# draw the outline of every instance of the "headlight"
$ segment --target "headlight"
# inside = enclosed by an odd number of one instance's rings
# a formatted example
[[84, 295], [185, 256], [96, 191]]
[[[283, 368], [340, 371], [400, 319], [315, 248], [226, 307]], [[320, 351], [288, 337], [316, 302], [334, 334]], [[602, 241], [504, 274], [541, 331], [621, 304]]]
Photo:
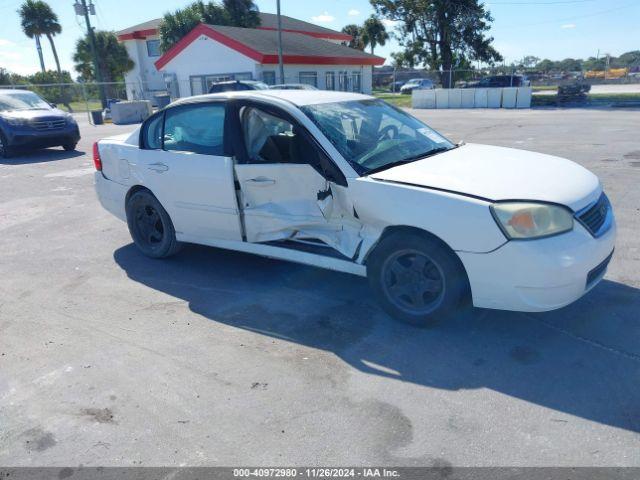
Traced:
[[3, 118], [9, 125], [14, 126], [23, 126], [28, 124], [28, 120], [23, 118], [7, 117], [3, 117]]
[[573, 214], [569, 209], [561, 206], [541, 203], [523, 202], [502, 202], [491, 205], [491, 210], [496, 221], [508, 239], [530, 239], [556, 235], [573, 229]]

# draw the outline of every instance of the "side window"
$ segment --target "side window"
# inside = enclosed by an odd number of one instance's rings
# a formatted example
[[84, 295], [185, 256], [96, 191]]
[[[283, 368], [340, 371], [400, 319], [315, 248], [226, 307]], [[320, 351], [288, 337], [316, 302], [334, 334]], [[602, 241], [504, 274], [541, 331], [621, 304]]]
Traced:
[[160, 114], [155, 117], [148, 122], [145, 127], [143, 138], [143, 149], [162, 149], [162, 127], [164, 115]]
[[292, 124], [287, 121], [256, 108], [248, 107], [242, 110], [242, 120], [245, 145], [250, 163], [287, 163], [291, 161], [291, 150], [294, 137]]
[[197, 104], [167, 110], [165, 114], [164, 139], [164, 150], [187, 152], [210, 155], [224, 155], [224, 133], [225, 105], [221, 103], [215, 104]]

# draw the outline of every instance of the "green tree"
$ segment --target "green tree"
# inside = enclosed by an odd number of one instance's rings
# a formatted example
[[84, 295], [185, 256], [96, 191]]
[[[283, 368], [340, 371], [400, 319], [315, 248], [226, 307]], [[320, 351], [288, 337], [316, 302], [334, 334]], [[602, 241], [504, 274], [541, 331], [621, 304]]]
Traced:
[[615, 68], [636, 67], [640, 67], [640, 50], [626, 52], [614, 59], [614, 58], [611, 59], [611, 63]]
[[207, 3], [199, 0], [183, 8], [165, 14], [160, 25], [161, 51], [166, 52], [200, 23], [218, 25], [235, 26], [249, 28], [254, 28], [260, 25], [259, 10], [252, 0], [223, 0], [222, 4], [211, 1]]
[[365, 46], [369, 46], [371, 50], [371, 54], [374, 54], [374, 50], [377, 45], [384, 46], [389, 37], [384, 24], [375, 16], [371, 15], [364, 23], [362, 29], [362, 40]]
[[[64, 86], [52, 85], [58, 83], [65, 83], [69, 84], [73, 83], [70, 73], [66, 71], [59, 72], [50, 70], [43, 72], [38, 72], [27, 77], [28, 83], [36, 86], [32, 89], [50, 103], [61, 104], [65, 105], [70, 112], [71, 110], [70, 103], [73, 99], [73, 88], [68, 85]], [[45, 85], [40, 87], [37, 85]]]
[[[103, 82], [122, 82], [124, 79], [124, 74], [134, 67], [134, 63], [129, 57], [126, 49], [117, 39], [115, 33], [108, 31], [95, 31], [96, 48], [96, 52], [98, 59], [98, 64]], [[88, 82], [96, 81], [92, 52], [88, 36], [86, 35], [82, 38], [78, 39], [73, 57], [75, 65], [75, 69], [81, 76], [83, 81]], [[109, 95], [113, 95], [115, 91], [115, 87], [108, 85]]]
[[352, 38], [347, 45], [351, 48], [360, 50], [364, 50], [365, 46], [362, 37], [363, 32], [361, 27], [355, 24], [351, 24], [344, 26], [341, 32], [351, 36]]
[[541, 61], [536, 65], [536, 69], [544, 73], [547, 73], [556, 69], [556, 63], [549, 59], [545, 59]]
[[448, 70], [454, 67], [455, 58], [464, 58], [470, 61], [482, 61], [491, 64], [502, 60], [502, 57], [492, 45], [493, 38], [486, 35], [493, 19], [483, 3], [479, 0], [369, 0], [379, 16], [400, 22], [397, 35], [407, 54], [414, 57], [414, 64], [423, 64], [432, 69], [441, 70], [442, 83], [445, 88], [451, 87]]
[[40, 36], [46, 36], [49, 41], [56, 64], [58, 73], [61, 75], [61, 69], [59, 60], [53, 37], [61, 33], [62, 29], [56, 14], [47, 3], [41, 0], [27, 0], [19, 7], [18, 12], [21, 20], [21, 24], [23, 31], [28, 38], [35, 38], [41, 65], [41, 69], [44, 73], [45, 69], [40, 42]]
[[531, 55], [527, 55], [519, 62], [518, 66], [524, 68], [532, 68], [539, 63], [541, 59], [538, 57]]
[[556, 68], [563, 72], [577, 72], [582, 70], [582, 60], [578, 59], [566, 58], [556, 63]]

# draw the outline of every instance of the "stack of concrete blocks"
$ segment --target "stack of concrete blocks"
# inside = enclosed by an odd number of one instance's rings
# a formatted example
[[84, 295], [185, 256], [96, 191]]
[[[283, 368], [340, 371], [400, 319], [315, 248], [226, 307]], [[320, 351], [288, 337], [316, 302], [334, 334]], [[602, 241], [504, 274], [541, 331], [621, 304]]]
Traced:
[[124, 124], [139, 123], [143, 121], [152, 114], [152, 105], [150, 101], [146, 100], [142, 100], [140, 101], [125, 101], [112, 104], [111, 111], [112, 122], [115, 124]]
[[486, 88], [464, 89], [441, 89], [429, 90], [417, 89], [412, 91], [412, 107], [423, 109], [442, 109], [495, 108], [530, 108], [532, 91], [531, 87], [509, 87], [505, 88]]

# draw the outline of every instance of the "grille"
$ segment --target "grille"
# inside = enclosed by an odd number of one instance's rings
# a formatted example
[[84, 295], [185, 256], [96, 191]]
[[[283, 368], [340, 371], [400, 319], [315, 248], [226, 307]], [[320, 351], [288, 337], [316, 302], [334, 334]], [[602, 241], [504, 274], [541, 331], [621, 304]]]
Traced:
[[34, 129], [41, 131], [52, 130], [58, 129], [64, 127], [66, 123], [66, 119], [55, 119], [51, 120], [33, 121], [31, 124]]
[[597, 236], [602, 233], [600, 230], [604, 225], [611, 207], [607, 196], [603, 193], [595, 204], [584, 211], [578, 214], [578, 219], [589, 231], [593, 236]]
[[592, 283], [598, 279], [604, 274], [611, 259], [613, 254], [613, 250], [606, 259], [588, 273], [587, 277], [586, 286], [588, 289], [592, 284]]

